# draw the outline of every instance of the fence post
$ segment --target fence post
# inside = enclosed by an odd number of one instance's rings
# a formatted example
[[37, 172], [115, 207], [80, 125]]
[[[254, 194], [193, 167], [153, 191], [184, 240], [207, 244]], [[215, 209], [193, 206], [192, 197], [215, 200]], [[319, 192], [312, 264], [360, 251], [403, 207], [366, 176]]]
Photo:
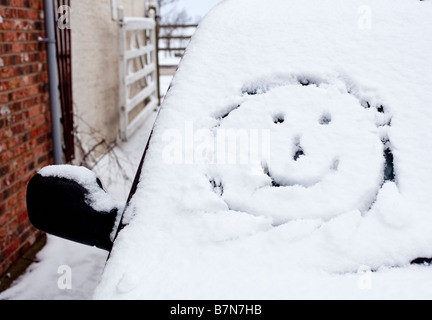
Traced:
[[127, 140], [127, 130], [129, 119], [128, 120], [127, 101], [127, 92], [125, 79], [126, 79], [127, 72], [126, 68], [127, 64], [125, 53], [126, 53], [126, 31], [124, 27], [124, 11], [123, 7], [119, 7], [117, 17], [118, 15], [119, 39], [119, 90], [120, 124], [120, 138], [123, 142]]
[[155, 26], [154, 30], [151, 35], [151, 43], [155, 46], [155, 50], [152, 54], [151, 58], [152, 62], [154, 62], [156, 66], [155, 74], [155, 78], [157, 89], [157, 94], [158, 104], [160, 107], [161, 101], [160, 90], [159, 67], [159, 25], [157, 13], [157, 6], [155, 1], [154, 0], [150, 0], [149, 3], [149, 18], [153, 19], [155, 22]]
[[111, 7], [112, 19], [113, 21], [117, 21], [118, 19], [117, 1], [118, 0], [111, 0]]

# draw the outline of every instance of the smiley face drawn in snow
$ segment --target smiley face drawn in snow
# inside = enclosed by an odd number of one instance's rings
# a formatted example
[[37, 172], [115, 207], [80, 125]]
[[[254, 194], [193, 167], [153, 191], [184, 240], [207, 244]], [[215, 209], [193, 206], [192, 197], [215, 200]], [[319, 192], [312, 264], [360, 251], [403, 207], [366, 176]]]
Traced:
[[328, 220], [344, 213], [356, 210], [365, 213], [370, 209], [384, 183], [389, 180], [395, 180], [391, 147], [386, 131], [391, 125], [391, 119], [378, 99], [362, 98], [354, 88], [350, 88], [341, 80], [324, 81], [312, 80], [296, 76], [287, 76], [269, 80], [254, 81], [242, 87], [242, 102], [225, 113], [216, 117], [219, 121], [215, 129], [215, 140], [222, 131], [243, 129], [266, 130], [270, 132], [268, 147], [269, 153], [260, 157], [253, 157], [248, 165], [233, 166], [225, 165], [218, 166], [212, 175], [218, 177], [210, 181], [216, 193], [223, 198], [231, 210], [246, 212], [253, 215], [272, 218], [276, 226], [297, 219], [319, 219]]

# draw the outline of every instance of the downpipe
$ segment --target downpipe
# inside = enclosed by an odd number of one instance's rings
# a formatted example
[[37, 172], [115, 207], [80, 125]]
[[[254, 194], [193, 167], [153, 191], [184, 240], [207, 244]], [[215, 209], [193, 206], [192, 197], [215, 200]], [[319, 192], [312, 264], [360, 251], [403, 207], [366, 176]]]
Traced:
[[45, 21], [46, 39], [42, 40], [47, 46], [47, 64], [49, 84], [50, 107], [52, 131], [53, 149], [54, 164], [57, 165], [63, 164], [63, 156], [61, 132], [61, 120], [59, 102], [57, 66], [56, 44], [55, 35], [55, 22], [53, 2], [52, 0], [44, 0], [44, 9]]

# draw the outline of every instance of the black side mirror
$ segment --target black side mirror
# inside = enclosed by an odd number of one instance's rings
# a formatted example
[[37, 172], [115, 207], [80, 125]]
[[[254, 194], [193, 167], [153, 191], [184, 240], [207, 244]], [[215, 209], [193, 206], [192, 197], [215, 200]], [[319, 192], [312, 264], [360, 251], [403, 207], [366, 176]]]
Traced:
[[121, 211], [121, 206], [104, 191], [101, 182], [91, 171], [81, 167], [65, 166], [54, 166], [44, 168], [30, 180], [27, 190], [27, 206], [30, 222], [38, 229], [53, 235], [69, 240], [110, 251], [112, 249], [114, 229], [119, 211]]

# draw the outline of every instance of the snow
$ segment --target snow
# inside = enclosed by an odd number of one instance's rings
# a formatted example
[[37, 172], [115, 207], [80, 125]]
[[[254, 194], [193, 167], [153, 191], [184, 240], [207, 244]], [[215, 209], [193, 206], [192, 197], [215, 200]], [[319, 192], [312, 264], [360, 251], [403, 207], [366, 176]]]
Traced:
[[[88, 300], [93, 298], [94, 291], [99, 282], [108, 257], [108, 252], [61, 239], [55, 236], [47, 235], [47, 245], [36, 255], [36, 262], [29, 267], [24, 275], [17, 279], [9, 289], [4, 292], [0, 293], [0, 300]], [[92, 185], [97, 175], [101, 180], [104, 187], [110, 195], [116, 196], [118, 202], [125, 203], [131, 188], [133, 179], [142, 156], [145, 144], [150, 134], [156, 116], [154, 112], [149, 118], [127, 143], [119, 143], [110, 153], [103, 157], [93, 170], [96, 175], [84, 168], [79, 168], [68, 166], [47, 168], [42, 170], [43, 175], [66, 177]], [[62, 266], [70, 267], [72, 278], [71, 282], [72, 288], [63, 290], [57, 285], [63, 274], [59, 271]]]
[[[177, 11], [186, 10], [190, 16], [194, 17], [192, 18], [198, 17], [200, 18], [204, 16], [211, 9], [218, 3], [222, 0], [181, 0], [174, 4], [174, 6], [178, 6]], [[167, 6], [167, 10], [172, 10], [171, 6]]]
[[96, 174], [87, 168], [68, 165], [58, 165], [56, 166], [48, 166], [39, 171], [39, 174], [44, 177], [49, 177], [62, 178], [76, 182], [85, 188], [88, 192], [85, 200], [87, 204], [97, 211], [102, 212], [110, 213], [113, 208], [117, 208], [118, 213], [124, 211], [124, 202], [118, 201], [113, 198], [104, 190], [98, 185]]
[[[432, 165], [429, 160], [432, 148], [431, 120], [432, 52], [431, 1], [397, 0], [353, 1], [333, 0], [329, 3], [318, 0], [268, 0], [264, 11], [259, 0], [227, 0], [215, 8], [200, 25], [174, 78], [157, 120], [138, 189], [124, 217], [129, 224], [121, 231], [106, 266], [106, 254], [100, 251], [82, 252], [82, 247], [51, 237], [37, 264], [10, 290], [0, 295], [0, 299], [40, 298], [157, 299], [428, 299], [432, 296], [432, 268], [428, 265], [414, 266], [409, 263], [419, 257], [432, 257], [432, 197]], [[119, 150], [127, 167], [107, 175], [114, 162], [107, 156], [96, 170], [110, 193], [126, 197], [146, 140], [141, 136]], [[80, 278], [75, 290], [58, 292], [57, 267], [68, 264]], [[233, 144], [223, 144], [232, 137]]]
[[[259, 0], [228, 0], [217, 6], [203, 21], [194, 36], [166, 95], [145, 162], [138, 190], [125, 213], [126, 226], [119, 235], [95, 295], [96, 299], [229, 299], [342, 298], [431, 298], [430, 268], [410, 266], [410, 262], [419, 257], [432, 257], [431, 211], [432, 166], [429, 161], [432, 144], [430, 125], [432, 97], [428, 92], [432, 84], [432, 53], [431, 2], [406, 0], [350, 1], [334, 0], [330, 3], [317, 0], [297, 1], [268, 0], [264, 11]], [[374, 271], [372, 290], [363, 291], [358, 282], [364, 268]], [[232, 137], [233, 144], [223, 144]]]
[[167, 54], [166, 52], [163, 52], [159, 54], [159, 64], [162, 66], [175, 66], [179, 64], [181, 60], [181, 58], [179, 57], [171, 56], [171, 54]]
[[[47, 243], [41, 252], [38, 253], [36, 260], [26, 271], [9, 289], [0, 294], [0, 300], [87, 300], [92, 299], [93, 293], [104, 269], [108, 253], [102, 250], [97, 249], [78, 244], [52, 236], [48, 236]], [[63, 290], [59, 288], [58, 282], [62, 276], [61, 269], [59, 269], [64, 266], [70, 267], [72, 272], [72, 286], [71, 290]]]
[[160, 88], [161, 96], [164, 96], [168, 90], [169, 88], [173, 77], [171, 76], [160, 76], [160, 82], [159, 84]]

